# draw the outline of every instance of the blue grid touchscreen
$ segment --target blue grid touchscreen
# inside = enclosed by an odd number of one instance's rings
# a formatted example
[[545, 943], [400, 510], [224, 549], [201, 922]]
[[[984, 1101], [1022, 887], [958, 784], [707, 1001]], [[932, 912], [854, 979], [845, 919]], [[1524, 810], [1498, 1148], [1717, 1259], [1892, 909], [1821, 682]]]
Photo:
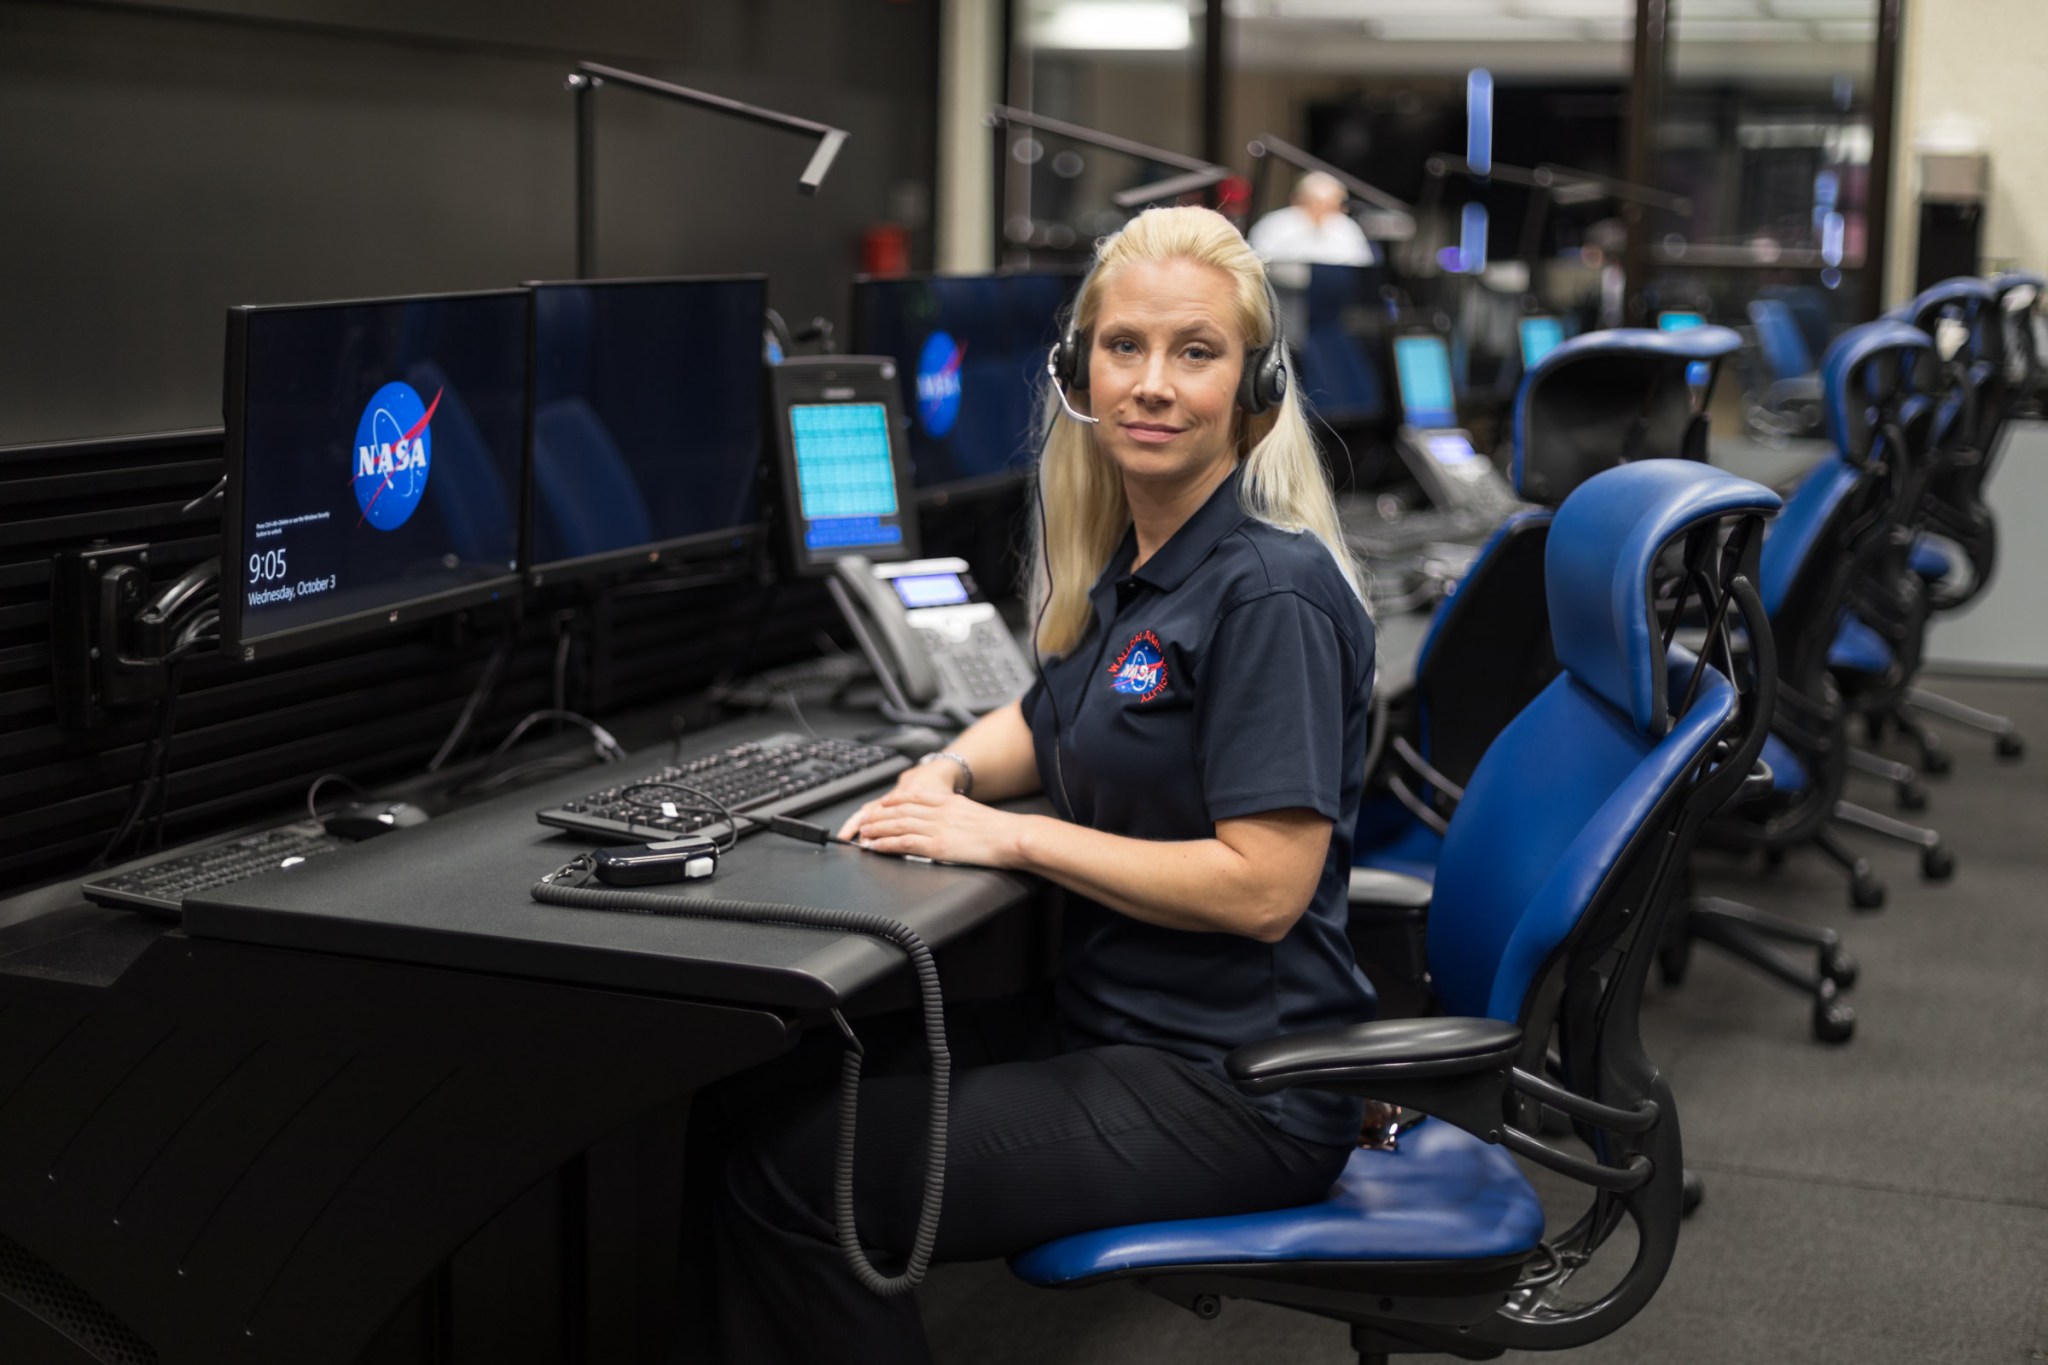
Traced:
[[1402, 403], [1407, 423], [1418, 428], [1454, 427], [1456, 422], [1455, 404], [1447, 350], [1441, 336], [1406, 336], [1395, 340], [1395, 357]]
[[858, 549], [864, 546], [895, 545], [902, 541], [895, 471], [892, 464], [887, 412], [881, 403], [797, 404], [789, 408], [800, 507], [805, 523], [805, 545], [811, 549]]

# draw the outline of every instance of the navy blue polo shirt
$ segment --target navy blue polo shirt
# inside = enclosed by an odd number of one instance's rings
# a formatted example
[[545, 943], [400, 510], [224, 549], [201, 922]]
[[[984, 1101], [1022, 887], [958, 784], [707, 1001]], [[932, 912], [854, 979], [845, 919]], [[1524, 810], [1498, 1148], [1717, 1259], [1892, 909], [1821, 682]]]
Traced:
[[[1353, 830], [1362, 787], [1375, 642], [1372, 624], [1335, 560], [1316, 536], [1278, 529], [1246, 514], [1239, 501], [1240, 471], [1236, 471], [1140, 569], [1130, 531], [1090, 593], [1094, 617], [1079, 643], [1022, 700], [1043, 786], [1060, 813], [1082, 825], [1145, 840], [1213, 838], [1219, 820], [1293, 808], [1311, 809], [1334, 822], [1326, 862], [1307, 910], [1280, 942], [1152, 926], [1074, 893], [1066, 897], [1057, 1005], [1069, 1046], [1137, 1044], [1173, 1051], [1226, 1080], [1222, 1057], [1236, 1046], [1288, 1032], [1349, 1024], [1373, 1018], [1377, 999], [1355, 961], [1345, 933]], [[1297, 1088], [1243, 1100], [1292, 1135], [1337, 1145], [1355, 1141], [1362, 1111], [1358, 1100]], [[1059, 712], [1059, 750], [1056, 764], [1053, 708], [1045, 704], [1047, 686]]]

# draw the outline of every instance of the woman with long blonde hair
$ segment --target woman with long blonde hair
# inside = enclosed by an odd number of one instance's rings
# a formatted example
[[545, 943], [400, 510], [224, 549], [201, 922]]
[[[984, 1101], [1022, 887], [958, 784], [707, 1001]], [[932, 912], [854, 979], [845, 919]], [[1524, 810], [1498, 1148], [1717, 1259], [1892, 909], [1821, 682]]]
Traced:
[[[1283, 1207], [1319, 1199], [1345, 1163], [1360, 1126], [1358, 1102], [1301, 1088], [1253, 1098], [1231, 1087], [1221, 1061], [1231, 1048], [1281, 1033], [1369, 1019], [1376, 1003], [1344, 935], [1352, 831], [1362, 782], [1375, 638], [1287, 362], [1262, 264], [1227, 220], [1204, 209], [1150, 210], [1102, 245], [1052, 365], [1034, 586], [1041, 679], [1021, 700], [983, 718], [850, 818], [841, 833], [874, 852], [1032, 872], [1061, 888], [1061, 963], [1041, 1035], [1007, 1041], [995, 1063], [956, 1069], [937, 1260], [1003, 1256], [1085, 1228]], [[855, 1282], [834, 1242], [834, 1096], [821, 1088], [794, 1096], [738, 1146], [720, 1219], [719, 1329], [729, 1360], [916, 1361], [927, 1356], [913, 1301], [875, 1297]], [[861, 1092], [854, 1220], [863, 1244], [902, 1256], [915, 1236], [927, 1080], [909, 1075], [870, 1079]], [[991, 804], [1040, 792], [1053, 814], [1024, 814]]]

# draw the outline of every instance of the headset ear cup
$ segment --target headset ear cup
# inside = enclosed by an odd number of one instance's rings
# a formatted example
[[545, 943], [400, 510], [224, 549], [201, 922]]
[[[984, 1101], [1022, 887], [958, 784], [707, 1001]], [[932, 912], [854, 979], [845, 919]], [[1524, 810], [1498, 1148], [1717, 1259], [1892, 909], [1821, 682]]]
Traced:
[[1082, 362], [1083, 344], [1076, 329], [1070, 321], [1055, 349], [1055, 374], [1063, 388], [1070, 393], [1085, 391], [1088, 383], [1087, 367]]
[[1261, 415], [1280, 405], [1286, 395], [1289, 379], [1284, 339], [1277, 339], [1273, 345], [1249, 349], [1241, 378], [1238, 399], [1240, 408], [1250, 416]]

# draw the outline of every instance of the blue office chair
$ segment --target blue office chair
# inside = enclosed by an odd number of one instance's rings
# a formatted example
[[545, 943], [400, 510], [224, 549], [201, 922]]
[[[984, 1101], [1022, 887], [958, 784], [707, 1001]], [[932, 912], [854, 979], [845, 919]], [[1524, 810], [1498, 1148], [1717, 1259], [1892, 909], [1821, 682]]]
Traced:
[[[1420, 1350], [1483, 1358], [1506, 1348], [1557, 1349], [1609, 1335], [1648, 1303], [1672, 1262], [1683, 1204], [1681, 1145], [1673, 1095], [1638, 1039], [1640, 993], [1690, 847], [1704, 821], [1741, 792], [1764, 741], [1776, 670], [1754, 579], [1761, 523], [1779, 504], [1767, 489], [1694, 462], [1655, 459], [1598, 474], [1564, 502], [1545, 553], [1548, 603], [1560, 673], [1500, 735], [1474, 773], [1449, 825], [1431, 909], [1428, 958], [1447, 1017], [1384, 1021], [1247, 1043], [1228, 1058], [1231, 1076], [1255, 1094], [1301, 1084], [1403, 1105], [1431, 1117], [1353, 1156], [1325, 1202], [1265, 1213], [1105, 1229], [1063, 1238], [1012, 1259], [1017, 1275], [1048, 1288], [1132, 1280], [1209, 1318], [1227, 1296], [1264, 1300], [1348, 1322], [1362, 1363]], [[1659, 561], [1673, 548], [1693, 570], [1710, 630], [1702, 657], [1677, 646], [1654, 608]], [[1539, 1199], [1511, 1153], [1591, 1188], [1586, 1215], [1548, 1241]], [[1584, 1304], [1562, 1295], [1625, 1218], [1636, 1228], [1634, 1258], [1616, 1282]], [[1560, 1153], [1534, 1136], [1541, 1107], [1569, 1116], [1593, 1156]], [[1749, 637], [1748, 674], [1731, 683], [1737, 626]]]
[[[2048, 281], [2036, 274], [2011, 274], [1988, 281], [1952, 279], [1925, 291], [1899, 311], [1930, 334], [1946, 322], [1964, 330], [1963, 346], [1947, 363], [1958, 394], [1942, 432], [1949, 454], [1929, 480], [1911, 553], [1911, 568], [1926, 583], [1928, 609], [1935, 614], [1954, 611], [1974, 600], [1991, 582], [1997, 563], [1997, 525], [1983, 492], [2002, 445], [2003, 425], [2035, 398], [2042, 372], [2034, 324], [2035, 308]], [[1886, 717], [1919, 746], [1921, 766], [1931, 772], [1945, 772], [1951, 763], [1938, 736], [1918, 718], [1923, 712], [1991, 735], [1997, 756], [2016, 760], [2025, 747], [2012, 721], [1914, 686], [1908, 678]]]
[[[1728, 328], [1706, 327], [1673, 333], [1628, 328], [1590, 333], [1563, 342], [1526, 373], [1516, 398], [1511, 472], [1519, 497], [1535, 506], [1513, 515], [1493, 534], [1437, 612], [1418, 655], [1411, 703], [1394, 737], [1385, 782], [1392, 799], [1362, 810], [1354, 860], [1359, 867], [1426, 879], [1433, 877], [1448, 812], [1494, 737], [1555, 676], [1543, 579], [1544, 555], [1554, 507], [1594, 473], [1646, 457], [1706, 459], [1706, 393], [1694, 393], [1688, 374], [1698, 363], [1715, 367], [1740, 348], [1741, 338]], [[1384, 948], [1388, 925], [1359, 926]], [[1412, 948], [1391, 953], [1395, 966], [1419, 962]], [[1369, 893], [1381, 904], [1385, 880], [1370, 879]], [[1419, 932], [1419, 915], [1405, 915]]]
[[1917, 772], [1853, 749], [1834, 733], [1833, 714], [1871, 710], [1856, 701], [1899, 686], [1917, 661], [1926, 613], [1905, 565], [1903, 527], [1921, 494], [1930, 464], [1930, 424], [1938, 405], [1924, 389], [1934, 350], [1928, 334], [1892, 320], [1852, 328], [1840, 337], [1825, 358], [1828, 427], [1835, 449], [1802, 480], [1764, 544], [1761, 593], [1780, 639], [1782, 736], [1800, 741], [1778, 764], [1796, 785], [1780, 789], [1797, 798], [1765, 822], [1762, 846], [1775, 852], [1809, 840], [1852, 873], [1852, 905], [1874, 910], [1885, 898], [1868, 865], [1840, 844], [1827, 824], [1848, 823], [1913, 843], [1922, 850], [1922, 873], [1935, 879], [1953, 872], [1953, 859], [1938, 835], [1841, 799], [1840, 775], [1854, 767], [1894, 783], [1906, 807], [1924, 805]]
[[[1899, 412], [1914, 401], [1909, 377], [1930, 349], [1927, 336], [1901, 324], [1885, 322], [1849, 330], [1830, 349], [1824, 367], [1830, 381], [1829, 427], [1838, 448], [1801, 482], [1767, 532], [1760, 563], [1760, 595], [1776, 641], [1776, 710], [1762, 756], [1771, 774], [1769, 794], [1713, 821], [1704, 835], [1709, 843], [1764, 852], [1771, 859], [1812, 844], [1850, 873], [1852, 905], [1865, 910], [1882, 906], [1886, 893], [1867, 861], [1843, 844], [1832, 825], [1851, 807], [1841, 799], [1852, 756], [1847, 733], [1847, 710], [1833, 682], [1839, 635], [1856, 585], [1893, 548], [1892, 519], [1905, 466]], [[1811, 1031], [1818, 1041], [1843, 1043], [1853, 1036], [1856, 1015], [1840, 995], [1855, 983], [1858, 967], [1843, 949], [1840, 934], [1719, 897], [1694, 898], [1662, 949], [1660, 964], [1667, 983], [1683, 979], [1692, 942], [1706, 942], [1799, 990], [1811, 1000]], [[1788, 949], [1812, 953], [1810, 968], [1788, 954]]]
[[1751, 433], [1770, 441], [1816, 435], [1822, 426], [1822, 383], [1811, 351], [1792, 310], [1781, 300], [1761, 296], [1751, 301], [1747, 309], [1755, 344], [1754, 358], [1757, 371], [1744, 409]]

